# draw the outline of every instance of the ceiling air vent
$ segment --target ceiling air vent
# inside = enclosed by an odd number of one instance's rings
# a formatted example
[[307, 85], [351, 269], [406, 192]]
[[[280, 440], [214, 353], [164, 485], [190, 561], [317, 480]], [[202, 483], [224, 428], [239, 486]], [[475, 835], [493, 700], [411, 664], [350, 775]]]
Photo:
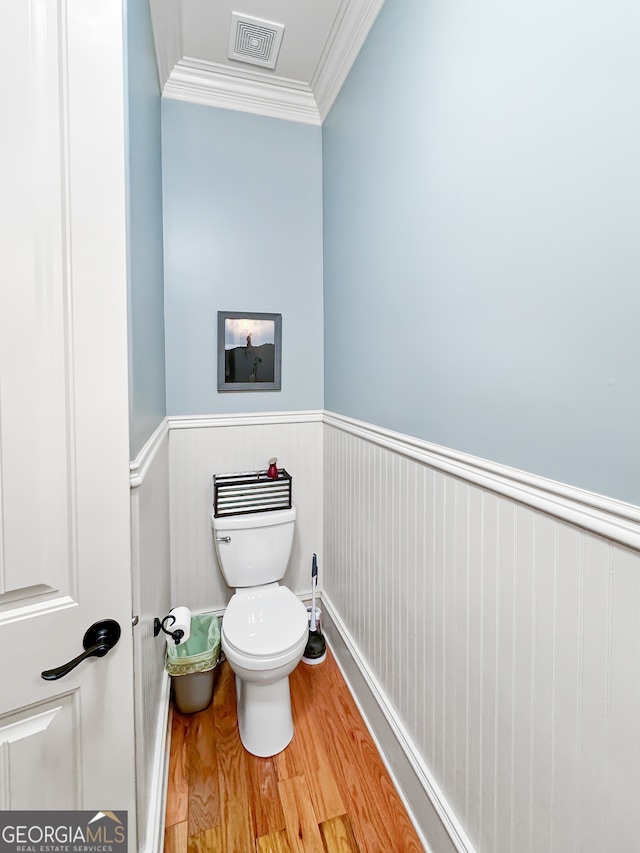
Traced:
[[284, 29], [284, 25], [233, 12], [229, 48], [229, 59], [236, 60], [257, 65], [273, 69], [276, 63]]

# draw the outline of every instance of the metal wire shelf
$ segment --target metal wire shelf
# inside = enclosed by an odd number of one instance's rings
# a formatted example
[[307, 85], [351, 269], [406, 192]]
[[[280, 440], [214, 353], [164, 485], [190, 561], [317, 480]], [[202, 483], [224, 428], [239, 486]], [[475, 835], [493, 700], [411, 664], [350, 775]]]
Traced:
[[278, 510], [292, 508], [292, 478], [284, 468], [279, 468], [277, 479], [267, 477], [267, 470], [226, 474], [217, 474], [213, 476], [214, 496], [213, 500], [215, 517], [220, 517]]

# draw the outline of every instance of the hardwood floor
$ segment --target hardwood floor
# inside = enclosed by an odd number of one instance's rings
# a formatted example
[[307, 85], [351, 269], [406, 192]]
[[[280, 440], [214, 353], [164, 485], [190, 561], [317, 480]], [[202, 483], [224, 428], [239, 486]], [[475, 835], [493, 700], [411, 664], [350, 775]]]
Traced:
[[221, 665], [211, 707], [194, 715], [181, 715], [174, 706], [165, 835], [165, 853], [339, 853], [409, 853], [424, 850], [334, 660], [329, 651], [326, 662], [317, 666], [299, 665], [290, 678], [295, 731], [292, 743], [281, 753], [268, 759], [254, 757], [243, 749], [237, 729], [234, 675], [226, 662]]

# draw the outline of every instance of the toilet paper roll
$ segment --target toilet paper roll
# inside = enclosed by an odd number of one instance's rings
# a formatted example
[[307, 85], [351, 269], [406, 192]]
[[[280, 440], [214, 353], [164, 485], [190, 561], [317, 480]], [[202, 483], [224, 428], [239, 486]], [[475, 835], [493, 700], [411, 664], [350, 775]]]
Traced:
[[[191, 612], [187, 607], [182, 606], [174, 608], [170, 611], [169, 616], [173, 616], [174, 620], [167, 618], [165, 625], [167, 631], [173, 633], [177, 630], [182, 630], [184, 633], [178, 644], [182, 644], [188, 640], [190, 635], [191, 617]], [[167, 635], [167, 643], [175, 644], [171, 636]]]

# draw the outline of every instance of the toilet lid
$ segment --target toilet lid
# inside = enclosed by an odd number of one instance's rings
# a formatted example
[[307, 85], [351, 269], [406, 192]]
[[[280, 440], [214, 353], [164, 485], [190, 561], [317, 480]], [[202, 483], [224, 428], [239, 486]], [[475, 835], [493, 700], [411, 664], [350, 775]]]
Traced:
[[253, 590], [234, 595], [228, 605], [223, 618], [223, 632], [227, 641], [244, 654], [257, 657], [277, 655], [285, 652], [298, 643], [306, 631], [308, 623], [306, 609], [300, 600], [286, 587], [277, 586]]

